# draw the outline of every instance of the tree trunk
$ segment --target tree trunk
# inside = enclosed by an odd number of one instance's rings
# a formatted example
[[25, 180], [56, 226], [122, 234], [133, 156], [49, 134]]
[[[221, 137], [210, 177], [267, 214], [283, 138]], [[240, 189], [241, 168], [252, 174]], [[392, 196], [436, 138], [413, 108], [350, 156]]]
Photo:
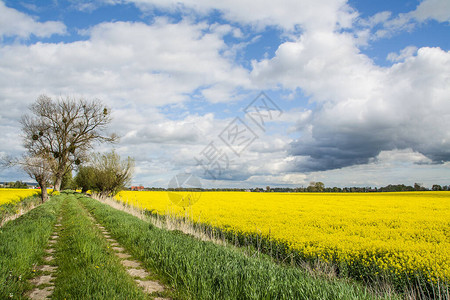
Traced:
[[62, 175], [56, 174], [56, 178], [54, 184], [54, 191], [60, 191], [63, 176]]
[[41, 189], [41, 199], [42, 203], [46, 202], [48, 199], [47, 187], [45, 183], [41, 182], [38, 182], [39, 185]]

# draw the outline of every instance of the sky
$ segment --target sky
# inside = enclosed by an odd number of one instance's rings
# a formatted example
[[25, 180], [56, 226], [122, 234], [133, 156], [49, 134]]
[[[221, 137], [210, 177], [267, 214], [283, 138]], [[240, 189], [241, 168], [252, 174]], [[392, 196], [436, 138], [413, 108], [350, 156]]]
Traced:
[[[298, 187], [321, 181], [327, 186], [378, 186], [421, 183], [425, 186], [450, 185], [450, 0], [399, 1], [341, 0], [220, 1], [192, 0], [110, 0], [76, 1], [0, 0], [0, 155], [20, 156], [23, 152], [19, 119], [40, 95], [45, 94], [55, 99], [68, 97], [100, 100], [112, 109], [113, 120], [108, 130], [121, 136], [116, 145], [96, 145], [96, 151], [108, 151], [113, 148], [123, 157], [131, 156], [137, 161], [132, 185], [167, 187], [176, 174], [193, 173], [203, 187]], [[1, 169], [0, 181], [31, 180], [26, 174], [17, 169]]]

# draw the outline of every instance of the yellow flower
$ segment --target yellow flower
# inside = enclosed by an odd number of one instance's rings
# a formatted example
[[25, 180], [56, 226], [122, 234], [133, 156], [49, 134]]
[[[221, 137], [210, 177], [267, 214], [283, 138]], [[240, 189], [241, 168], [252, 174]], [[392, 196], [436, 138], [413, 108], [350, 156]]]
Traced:
[[37, 189], [9, 189], [3, 188], [5, 189], [0, 189], [0, 205], [2, 205], [8, 203], [12, 203], [14, 204], [19, 202], [26, 198], [32, 196], [32, 195], [36, 195], [41, 191]]
[[[381, 270], [402, 276], [419, 272], [430, 279], [450, 280], [450, 234], [450, 224], [450, 192], [358, 193], [260, 193], [238, 192], [201, 192], [198, 201], [189, 207], [178, 206], [171, 202], [167, 192], [125, 191], [119, 193], [116, 199], [135, 207], [178, 218], [186, 218], [194, 223], [201, 223], [220, 228], [227, 232], [245, 235], [252, 234], [261, 236], [271, 241], [284, 243], [308, 259], [320, 258], [325, 261], [338, 263], [342, 262], [355, 267], [362, 266], [374, 273]], [[187, 197], [189, 192], [181, 192], [181, 197]]]

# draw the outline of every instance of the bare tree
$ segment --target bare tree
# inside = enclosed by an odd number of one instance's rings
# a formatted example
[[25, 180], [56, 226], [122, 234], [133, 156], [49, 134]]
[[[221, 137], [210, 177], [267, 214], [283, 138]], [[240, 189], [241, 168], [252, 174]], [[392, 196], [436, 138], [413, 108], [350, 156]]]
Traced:
[[48, 184], [52, 178], [53, 170], [52, 172], [52, 167], [55, 161], [52, 157], [39, 156], [29, 156], [25, 157], [20, 161], [18, 162], [29, 176], [35, 179], [41, 189], [41, 198], [43, 204], [48, 198], [47, 190]]
[[38, 185], [41, 189], [41, 200], [43, 204], [48, 198], [47, 188], [49, 183], [53, 177], [53, 172], [55, 160], [52, 156], [38, 155], [28, 156], [24, 156], [21, 158], [17, 158], [5, 155], [0, 158], [0, 168], [4, 168], [19, 167], [23, 169], [29, 176], [37, 181]]
[[74, 165], [79, 165], [86, 157], [89, 150], [91, 150], [95, 142], [114, 142], [118, 138], [113, 134], [109, 136], [105, 134], [106, 128], [111, 121], [111, 114], [109, 109], [101, 101], [97, 100], [89, 101], [84, 99], [62, 98], [54, 100], [45, 95], [41, 95], [30, 107], [31, 114], [23, 115], [21, 121], [24, 142], [24, 146], [28, 151], [30, 157], [53, 157], [54, 161], [51, 165], [54, 178], [54, 190], [59, 192], [64, 174], [71, 170]]

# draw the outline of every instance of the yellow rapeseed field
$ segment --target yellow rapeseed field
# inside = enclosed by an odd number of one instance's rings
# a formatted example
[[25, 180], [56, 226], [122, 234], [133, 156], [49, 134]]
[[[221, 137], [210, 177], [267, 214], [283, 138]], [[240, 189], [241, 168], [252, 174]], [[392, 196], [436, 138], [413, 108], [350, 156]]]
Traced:
[[28, 197], [39, 193], [40, 191], [36, 189], [8, 189], [2, 188], [4, 189], [0, 189], [0, 206], [7, 203], [17, 203]]
[[[207, 224], [240, 234], [260, 234], [271, 240], [286, 244], [306, 259], [319, 259], [345, 265], [350, 269], [362, 269], [377, 275], [378, 272], [391, 275], [395, 278], [409, 278], [420, 274], [427, 281], [433, 282], [450, 280], [450, 192], [361, 193], [261, 193], [239, 192], [202, 192], [198, 201], [186, 208], [176, 205], [170, 201], [167, 192], [137, 192], [123, 191], [118, 194], [117, 199], [138, 207], [153, 210], [162, 215], [172, 214], [181, 217], [188, 217], [193, 221]], [[180, 193], [186, 200], [189, 196], [189, 192]]]

